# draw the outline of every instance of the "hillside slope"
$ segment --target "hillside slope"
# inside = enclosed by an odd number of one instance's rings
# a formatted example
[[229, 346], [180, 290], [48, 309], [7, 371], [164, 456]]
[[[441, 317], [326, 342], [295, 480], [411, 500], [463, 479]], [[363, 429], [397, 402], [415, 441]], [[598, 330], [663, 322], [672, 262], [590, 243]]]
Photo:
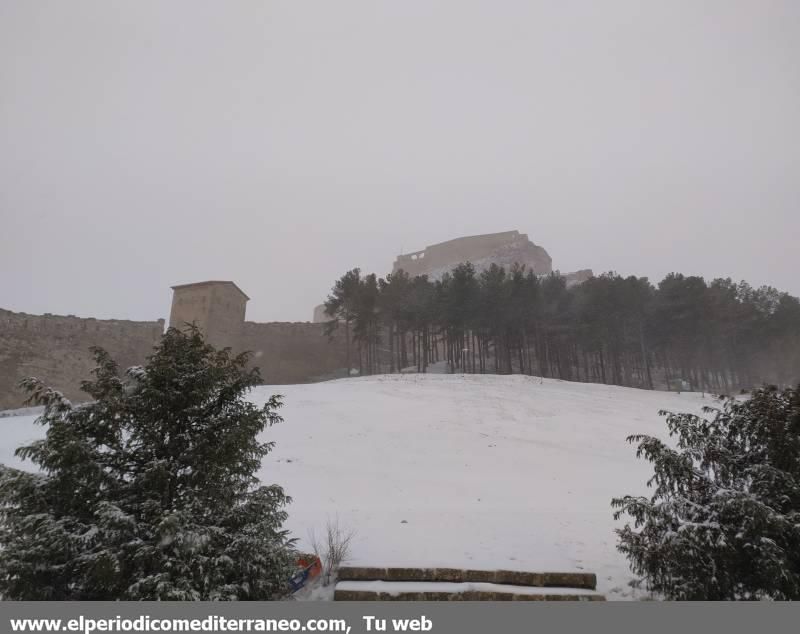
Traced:
[[[388, 566], [440, 566], [597, 572], [599, 590], [612, 599], [636, 598], [627, 584], [631, 576], [626, 560], [616, 551], [610, 498], [621, 494], [645, 494], [649, 465], [635, 458], [635, 449], [624, 441], [630, 433], [667, 434], [659, 409], [696, 412], [715, 401], [699, 394], [653, 392], [626, 388], [515, 376], [466, 375], [385, 375], [306, 385], [266, 386], [253, 391], [253, 400], [260, 403], [276, 392], [285, 395], [284, 422], [265, 432], [265, 437], [278, 443], [261, 470], [262, 481], [280, 483], [293, 498], [288, 526], [304, 544], [312, 527], [320, 534], [328, 517], [337, 517], [341, 526], [356, 528], [352, 564]], [[0, 419], [4, 429], [0, 458], [5, 464], [21, 464], [12, 456], [14, 447], [42, 433], [29, 415]]]

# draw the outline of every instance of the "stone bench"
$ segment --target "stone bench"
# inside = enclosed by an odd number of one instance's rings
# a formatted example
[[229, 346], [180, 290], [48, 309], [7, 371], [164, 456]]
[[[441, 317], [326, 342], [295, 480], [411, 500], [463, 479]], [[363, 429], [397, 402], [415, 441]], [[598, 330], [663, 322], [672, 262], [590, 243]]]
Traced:
[[603, 601], [605, 596], [596, 592], [596, 575], [591, 573], [527, 572], [504, 570], [482, 570], [447, 568], [402, 568], [344, 567], [339, 570], [337, 583], [334, 593], [334, 600], [343, 601], [528, 601]]

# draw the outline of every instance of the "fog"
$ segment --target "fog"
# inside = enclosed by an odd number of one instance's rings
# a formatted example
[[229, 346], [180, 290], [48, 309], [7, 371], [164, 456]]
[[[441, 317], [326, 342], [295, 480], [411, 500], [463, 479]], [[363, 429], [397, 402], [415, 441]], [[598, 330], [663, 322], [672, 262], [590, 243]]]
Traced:
[[518, 229], [549, 251], [556, 269], [643, 275], [657, 281], [670, 271], [747, 280], [800, 294], [800, 2], [763, 0], [574, 2], [352, 1], [113, 2], [4, 0], [0, 6], [0, 309], [136, 319], [168, 318], [171, 285], [210, 279], [233, 279], [250, 297], [248, 320], [309, 320], [337, 276], [353, 266], [385, 275], [397, 254], [463, 235]]

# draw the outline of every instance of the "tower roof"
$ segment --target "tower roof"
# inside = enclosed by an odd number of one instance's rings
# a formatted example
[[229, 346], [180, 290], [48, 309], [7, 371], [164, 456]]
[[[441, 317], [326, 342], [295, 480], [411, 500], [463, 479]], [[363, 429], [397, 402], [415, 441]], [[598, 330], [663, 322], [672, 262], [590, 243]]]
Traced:
[[193, 288], [205, 286], [220, 285], [231, 285], [247, 300], [251, 299], [232, 281], [212, 280], [171, 286], [172, 291], [188, 288]]

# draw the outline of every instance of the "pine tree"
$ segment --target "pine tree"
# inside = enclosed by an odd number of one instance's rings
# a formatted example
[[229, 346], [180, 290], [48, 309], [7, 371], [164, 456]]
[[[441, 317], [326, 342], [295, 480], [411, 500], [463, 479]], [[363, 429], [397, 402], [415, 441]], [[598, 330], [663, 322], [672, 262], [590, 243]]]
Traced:
[[331, 319], [325, 323], [325, 333], [328, 337], [332, 337], [334, 332], [338, 329], [339, 323], [343, 321], [345, 328], [345, 338], [347, 375], [350, 376], [352, 366], [351, 353], [351, 324], [355, 318], [359, 293], [361, 284], [360, 269], [354, 268], [337, 280], [324, 304], [325, 312]]
[[626, 496], [612, 501], [617, 519], [624, 513], [634, 518], [634, 527], [627, 525], [618, 531], [618, 549], [628, 557], [633, 570], [650, 589], [672, 600], [707, 600], [800, 599], [800, 388], [779, 391], [775, 388], [757, 389], [747, 401], [728, 399], [722, 408], [705, 408], [715, 415], [711, 421], [691, 414], [665, 413], [670, 434], [678, 438], [674, 448], [656, 438], [641, 435], [631, 436], [628, 441], [638, 443], [638, 455], [653, 463], [655, 473], [648, 484], [656, 487], [652, 498]]
[[388, 371], [415, 366], [422, 373], [429, 362], [445, 360], [451, 371], [536, 373], [549, 377], [653, 389], [686, 389], [728, 393], [765, 384], [788, 387], [800, 380], [800, 299], [770, 287], [755, 288], [723, 278], [708, 283], [701, 277], [670, 273], [655, 287], [648, 279], [608, 272], [571, 287], [559, 273], [538, 277], [514, 264], [508, 270], [495, 264], [477, 274], [473, 265], [464, 262], [435, 280], [398, 271], [380, 280], [354, 269], [337, 280], [324, 307], [331, 318], [324, 327], [329, 336], [343, 324], [350, 368], [350, 340], [356, 341], [360, 353], [366, 352], [368, 371], [386, 371], [384, 351], [389, 353]]
[[282, 528], [289, 499], [278, 485], [261, 486], [255, 475], [273, 445], [256, 439], [265, 428], [282, 420], [276, 412], [282, 401], [275, 395], [260, 409], [244, 397], [260, 380], [258, 369], [246, 370], [247, 357], [207, 346], [196, 327], [185, 332], [170, 328], [144, 368], [132, 368], [121, 378], [116, 363], [102, 349], [93, 349], [97, 364], [93, 380], [84, 382], [83, 389], [95, 400], [77, 407], [36, 379], [22, 381], [33, 402], [45, 405], [38, 422], [48, 428], [45, 438], [17, 450], [17, 455], [38, 465], [39, 473], [27, 473], [0, 465], [0, 595], [11, 600], [268, 600], [285, 596], [291, 571], [293, 541]]

